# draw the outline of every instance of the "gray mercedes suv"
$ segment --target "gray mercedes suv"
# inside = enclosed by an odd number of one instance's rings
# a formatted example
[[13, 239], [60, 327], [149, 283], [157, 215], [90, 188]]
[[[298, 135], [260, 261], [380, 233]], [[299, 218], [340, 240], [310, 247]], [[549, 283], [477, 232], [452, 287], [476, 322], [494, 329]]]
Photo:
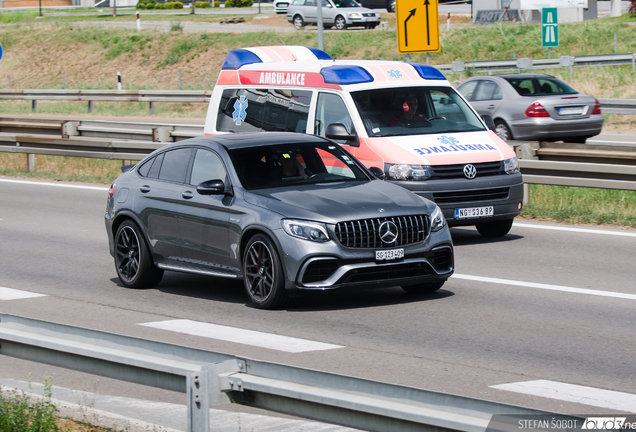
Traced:
[[269, 309], [283, 307], [292, 292], [353, 287], [371, 288], [401, 286], [406, 292], [427, 293], [438, 290], [453, 273], [454, 259], [452, 242], [445, 219], [437, 205], [400, 187], [377, 179], [382, 170], [369, 171], [348, 152], [329, 139], [305, 134], [268, 132], [209, 136], [172, 143], [153, 152], [136, 165], [122, 168], [123, 172], [110, 187], [105, 217], [110, 249], [120, 281], [127, 287], [137, 288], [157, 286], [165, 271], [188, 272], [243, 280], [247, 295], [255, 306]]

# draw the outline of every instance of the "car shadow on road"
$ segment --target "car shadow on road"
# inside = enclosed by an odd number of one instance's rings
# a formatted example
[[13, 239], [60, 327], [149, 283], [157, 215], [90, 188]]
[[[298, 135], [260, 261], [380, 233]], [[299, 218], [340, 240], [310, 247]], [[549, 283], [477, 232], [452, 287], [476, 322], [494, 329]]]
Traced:
[[524, 236], [513, 234], [508, 234], [502, 237], [484, 237], [473, 227], [452, 227], [450, 231], [454, 246], [457, 247], [479, 244], [501, 243], [519, 240], [524, 238]]
[[[290, 298], [289, 302], [283, 310], [291, 312], [302, 312], [370, 308], [427, 301], [438, 300], [455, 295], [454, 293], [443, 289], [431, 294], [417, 294], [407, 293], [398, 286], [387, 288], [354, 288], [343, 290], [309, 291]], [[254, 308], [250, 303], [241, 281], [175, 272], [166, 272], [160, 284], [153, 288], [144, 289], [140, 291], [156, 290], [167, 294], [233, 304], [243, 304], [247, 307]], [[120, 287], [125, 288], [117, 277], [110, 280]]]

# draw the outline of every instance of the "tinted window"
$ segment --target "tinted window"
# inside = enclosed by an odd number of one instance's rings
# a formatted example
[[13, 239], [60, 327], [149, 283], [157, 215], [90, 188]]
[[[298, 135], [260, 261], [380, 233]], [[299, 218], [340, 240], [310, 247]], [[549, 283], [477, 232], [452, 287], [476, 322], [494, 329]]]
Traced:
[[226, 175], [225, 167], [219, 156], [215, 152], [203, 149], [197, 149], [192, 169], [190, 184], [197, 185], [205, 181], [221, 179], [225, 181]]
[[461, 85], [458, 89], [459, 92], [468, 100], [472, 100], [472, 97], [475, 90], [479, 82], [480, 81], [472, 81]]
[[138, 170], [139, 175], [146, 177], [156, 158], [152, 158], [139, 167]]
[[547, 94], [576, 94], [578, 92], [564, 82], [552, 77], [530, 78], [505, 78], [522, 97], [526, 95]]
[[304, 143], [267, 146], [230, 150], [229, 153], [242, 185], [248, 190], [255, 189], [285, 187], [291, 185], [308, 185], [334, 182], [365, 181], [369, 180], [363, 170], [338, 146], [330, 142], [326, 141], [319, 143]]
[[152, 163], [152, 166], [151, 166], [147, 176], [150, 178], [155, 178], [155, 179], [159, 177], [159, 174], [162, 164], [165, 153], [162, 153], [156, 157]]
[[475, 94], [474, 95], [473, 100], [477, 101], [486, 100], [495, 100], [502, 99], [501, 91], [498, 85], [494, 81], [490, 80], [482, 80]]
[[315, 134], [324, 137], [326, 132], [326, 127], [330, 124], [335, 123], [339, 123], [344, 125], [348, 133], [352, 133], [352, 122], [351, 117], [344, 102], [340, 96], [330, 93], [320, 93], [318, 97], [315, 120]]
[[311, 91], [279, 89], [225, 89], [222, 96], [217, 117], [217, 130], [227, 132], [283, 131], [305, 133], [311, 97]]
[[181, 149], [177, 149], [165, 152], [159, 176], [160, 179], [175, 182], [184, 183], [186, 178], [187, 170], [192, 149], [190, 148], [183, 148]]

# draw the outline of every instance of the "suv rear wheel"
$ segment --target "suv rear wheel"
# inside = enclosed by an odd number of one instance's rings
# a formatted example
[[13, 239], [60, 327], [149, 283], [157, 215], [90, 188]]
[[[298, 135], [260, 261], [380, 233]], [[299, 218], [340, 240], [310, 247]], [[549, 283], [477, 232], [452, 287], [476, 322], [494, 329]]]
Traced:
[[144, 238], [143, 233], [136, 223], [128, 219], [122, 223], [117, 230], [115, 237], [115, 265], [120, 281], [126, 286], [130, 288], [151, 288], [157, 285], [161, 281], [164, 271], [155, 266], [149, 249]]

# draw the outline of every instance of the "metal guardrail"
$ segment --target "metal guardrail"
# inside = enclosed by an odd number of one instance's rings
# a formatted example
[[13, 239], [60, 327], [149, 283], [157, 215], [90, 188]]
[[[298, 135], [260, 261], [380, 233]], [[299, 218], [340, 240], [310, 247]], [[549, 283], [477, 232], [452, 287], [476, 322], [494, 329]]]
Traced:
[[450, 64], [438, 65], [432, 65], [443, 72], [462, 72], [466, 70], [472, 70], [478, 72], [491, 72], [515, 70], [525, 70], [581, 67], [602, 66], [631, 65], [633, 70], [636, 70], [636, 53], [628, 53], [626, 54], [592, 55], [586, 56], [563, 56], [553, 59], [541, 59], [523, 58], [502, 60], [482, 61], [468, 61], [470, 62], [457, 61]]
[[[167, 143], [203, 135], [203, 125], [168, 125], [157, 123], [136, 123], [92, 120], [72, 121], [50, 120], [46, 121], [0, 118], [0, 152], [22, 153], [29, 155], [28, 166], [30, 171], [35, 171], [35, 154], [111, 159], [129, 162], [141, 159], [151, 152]], [[629, 190], [636, 190], [636, 146], [625, 146], [618, 142], [614, 145], [603, 145], [509, 141], [509, 143], [516, 151], [525, 183], [531, 183]], [[540, 173], [535, 172], [537, 165], [541, 167]]]
[[[209, 408], [231, 402], [371, 431], [409, 432], [446, 430], [468, 432], [485, 432], [492, 415], [544, 415], [554, 418], [555, 414], [531, 409], [398, 385], [245, 358], [142, 339], [0, 313], [0, 355], [8, 356], [187, 394], [187, 432], [209, 432]], [[578, 417], [557, 415], [557, 419]]]

